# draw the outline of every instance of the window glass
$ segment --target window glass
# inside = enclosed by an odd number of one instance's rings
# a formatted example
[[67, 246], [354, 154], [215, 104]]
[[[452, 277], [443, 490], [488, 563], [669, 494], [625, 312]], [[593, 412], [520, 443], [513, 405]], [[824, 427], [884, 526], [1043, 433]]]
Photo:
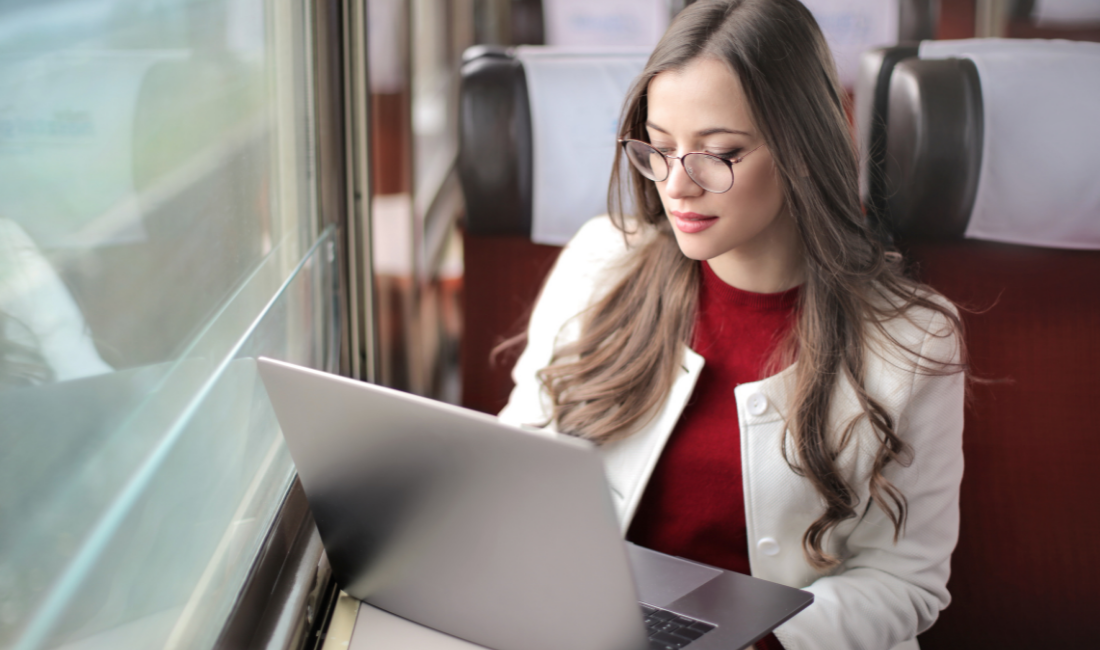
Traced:
[[0, 3], [0, 450], [0, 647], [209, 647], [219, 633], [292, 476], [292, 467], [255, 368], [254, 357], [264, 355], [334, 370], [334, 251], [331, 232], [318, 233], [314, 194], [308, 11], [303, 0], [37, 0]]

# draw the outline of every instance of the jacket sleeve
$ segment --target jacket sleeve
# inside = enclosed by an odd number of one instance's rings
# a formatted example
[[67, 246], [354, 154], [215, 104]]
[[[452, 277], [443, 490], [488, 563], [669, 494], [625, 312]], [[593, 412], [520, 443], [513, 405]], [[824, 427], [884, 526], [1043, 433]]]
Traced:
[[621, 233], [605, 215], [588, 221], [562, 251], [547, 279], [529, 320], [526, 346], [511, 372], [515, 386], [505, 407], [497, 416], [503, 421], [516, 426], [543, 427], [549, 423], [552, 406], [537, 377], [537, 372], [549, 364], [557, 346], [578, 336], [582, 313], [610, 288], [615, 278], [614, 270], [627, 248]]
[[[776, 636], [788, 650], [804, 650], [824, 648], [882, 650], [918, 647], [914, 637], [929, 628], [951, 600], [946, 587], [950, 572], [950, 559], [959, 531], [959, 490], [963, 472], [962, 436], [965, 378], [962, 372], [940, 375], [914, 371], [897, 423], [899, 434], [911, 445], [915, 455], [908, 468], [892, 462], [883, 472], [908, 500], [908, 517], [902, 537], [894, 544], [894, 527], [881, 508], [872, 503], [846, 540], [847, 559], [836, 574], [819, 578], [806, 589], [815, 595], [815, 603], [776, 630]], [[957, 363], [960, 357], [956, 337], [947, 329], [943, 315], [937, 314], [926, 331], [920, 352], [931, 359]]]

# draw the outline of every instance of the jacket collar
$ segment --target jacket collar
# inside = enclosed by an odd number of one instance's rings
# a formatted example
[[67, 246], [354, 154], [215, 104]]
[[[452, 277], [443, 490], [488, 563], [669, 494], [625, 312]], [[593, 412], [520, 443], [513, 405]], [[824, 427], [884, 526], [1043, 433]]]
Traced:
[[[658, 461], [665, 445], [676, 425], [684, 408], [690, 399], [705, 363], [703, 357], [684, 345], [682, 364], [668, 397], [660, 411], [641, 429], [626, 438], [604, 445], [600, 448], [620, 524], [624, 533], [631, 522], [650, 476]], [[759, 424], [780, 420], [784, 417], [782, 410], [787, 403], [794, 364], [777, 374], [762, 380], [740, 385], [735, 391], [739, 414], [744, 425]], [[748, 406], [752, 395], [763, 395], [770, 407], [758, 412]]]

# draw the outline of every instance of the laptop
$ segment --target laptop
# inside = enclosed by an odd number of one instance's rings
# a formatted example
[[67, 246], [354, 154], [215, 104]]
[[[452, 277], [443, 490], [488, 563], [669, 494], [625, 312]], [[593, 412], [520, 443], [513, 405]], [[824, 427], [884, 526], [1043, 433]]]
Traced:
[[348, 594], [394, 615], [495, 650], [640, 650], [648, 648], [730, 649], [745, 648], [813, 602], [813, 594], [638, 547], [622, 540], [601, 459], [590, 443], [576, 438], [537, 433], [503, 424], [495, 417], [386, 388], [261, 357], [258, 367], [297, 469], [336, 580]]

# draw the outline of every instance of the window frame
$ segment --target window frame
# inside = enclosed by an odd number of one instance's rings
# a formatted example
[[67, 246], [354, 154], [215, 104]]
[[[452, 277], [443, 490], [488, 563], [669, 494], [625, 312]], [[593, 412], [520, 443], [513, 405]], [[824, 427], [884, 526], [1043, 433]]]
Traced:
[[[371, 263], [370, 256], [368, 149], [369, 101], [366, 61], [365, 0], [315, 0], [308, 5], [312, 13], [311, 55], [313, 60], [314, 122], [316, 149], [318, 231], [336, 225], [338, 288], [335, 295], [340, 327], [340, 374], [370, 381], [375, 375]], [[320, 647], [339, 593], [299, 480], [295, 479], [289, 488], [214, 647], [218, 650], [257, 648], [276, 650]]]

